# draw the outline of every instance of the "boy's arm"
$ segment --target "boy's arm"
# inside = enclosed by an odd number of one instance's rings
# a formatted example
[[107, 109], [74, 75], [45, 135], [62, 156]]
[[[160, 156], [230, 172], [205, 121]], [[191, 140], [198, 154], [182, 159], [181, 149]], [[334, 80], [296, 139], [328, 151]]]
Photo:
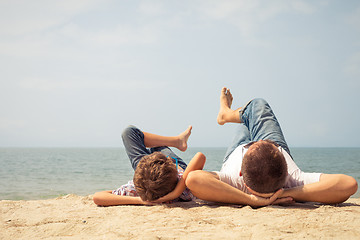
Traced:
[[331, 204], [340, 203], [345, 201], [352, 195], [357, 191], [358, 185], [356, 181], [353, 177], [342, 174], [322, 174], [320, 177], [320, 181], [315, 183], [309, 184], [299, 187], [287, 189], [283, 192], [282, 197], [291, 196], [295, 201], [314, 202], [318, 202], [322, 203]]
[[125, 205], [147, 205], [150, 203], [141, 200], [141, 198], [139, 197], [125, 196], [112, 194], [112, 191], [101, 191], [103, 192], [98, 192], [94, 194], [93, 199], [94, 203], [100, 206], [106, 206]]
[[206, 159], [205, 155], [200, 152], [198, 152], [192, 159], [189, 163], [181, 178], [178, 182], [174, 190], [166, 195], [154, 201], [154, 202], [159, 203], [166, 202], [170, 201], [179, 197], [186, 187], [185, 182], [188, 175], [191, 171], [198, 170], [202, 170], [205, 164]]

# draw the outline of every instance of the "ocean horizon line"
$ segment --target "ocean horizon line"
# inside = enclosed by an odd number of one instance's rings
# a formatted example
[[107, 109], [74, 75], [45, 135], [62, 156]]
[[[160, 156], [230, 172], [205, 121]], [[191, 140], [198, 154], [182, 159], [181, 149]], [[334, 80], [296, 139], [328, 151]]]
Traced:
[[[0, 149], [124, 149], [124, 146], [0, 146]], [[290, 149], [294, 148], [313, 149], [332, 149], [336, 148], [341, 149], [356, 149], [360, 148], [360, 146], [357, 147], [353, 146], [345, 146], [347, 147], [341, 146], [289, 146]], [[188, 149], [210, 148], [215, 149], [219, 149], [228, 148], [226, 145], [225, 147], [219, 146], [190, 146], [192, 147], [188, 147]]]

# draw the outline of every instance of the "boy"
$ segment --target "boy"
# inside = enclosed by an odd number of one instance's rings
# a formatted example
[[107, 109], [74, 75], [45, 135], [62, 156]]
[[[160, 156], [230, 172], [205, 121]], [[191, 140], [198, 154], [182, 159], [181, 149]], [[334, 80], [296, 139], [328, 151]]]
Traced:
[[238, 129], [233, 142], [227, 151], [222, 168], [219, 172], [192, 171], [186, 179], [186, 185], [196, 197], [209, 201], [248, 205], [256, 207], [295, 201], [310, 201], [330, 204], [344, 202], [357, 191], [357, 181], [350, 176], [339, 174], [305, 173], [298, 168], [292, 158], [279, 124], [269, 104], [264, 99], [254, 99], [243, 107], [232, 111], [231, 106], [233, 98], [229, 89], [223, 87], [220, 98], [220, 109], [217, 120], [220, 125], [227, 123], [238, 123]]
[[179, 197], [182, 200], [187, 201], [192, 200], [192, 195], [188, 189], [186, 189], [185, 182], [189, 172], [203, 169], [206, 158], [202, 153], [197, 153], [190, 162], [188, 166], [168, 147], [175, 147], [182, 151], [186, 151], [188, 139], [191, 133], [192, 127], [190, 126], [183, 132], [177, 136], [172, 137], [162, 136], [150, 133], [144, 132], [134, 126], [130, 126], [123, 131], [122, 137], [125, 148], [133, 168], [135, 171], [134, 180], [116, 190], [99, 192], [94, 194], [93, 199], [95, 204], [104, 206], [130, 204], [139, 204], [150, 205], [154, 202], [167, 202], [175, 199]]

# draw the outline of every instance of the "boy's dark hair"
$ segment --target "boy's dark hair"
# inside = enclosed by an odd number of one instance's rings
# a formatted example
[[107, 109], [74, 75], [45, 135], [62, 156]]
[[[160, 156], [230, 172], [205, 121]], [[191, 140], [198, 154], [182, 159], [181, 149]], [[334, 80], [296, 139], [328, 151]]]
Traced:
[[275, 192], [284, 186], [285, 181], [287, 176], [287, 165], [285, 159], [283, 155], [276, 146], [278, 146], [275, 143], [269, 140], [265, 140], [260, 142], [255, 142], [251, 147], [251, 151], [249, 151], [244, 155], [241, 170], [245, 184], [250, 188], [255, 191], [259, 193], [271, 193]]
[[140, 161], [136, 168], [133, 180], [137, 192], [141, 199], [145, 201], [153, 201], [159, 198], [164, 196], [170, 192], [176, 187], [178, 179], [177, 176], [177, 170], [175, 165], [170, 157], [167, 157], [163, 154], [159, 152], [155, 152], [151, 154], [144, 156]]

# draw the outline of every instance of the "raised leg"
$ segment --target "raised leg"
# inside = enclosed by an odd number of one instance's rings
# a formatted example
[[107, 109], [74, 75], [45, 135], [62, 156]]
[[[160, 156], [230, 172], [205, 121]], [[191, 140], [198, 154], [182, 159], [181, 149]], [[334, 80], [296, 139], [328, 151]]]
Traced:
[[284, 149], [290, 154], [290, 151], [287, 144], [279, 123], [276, 117], [269, 104], [263, 99], [258, 98], [251, 101], [245, 108], [240, 116], [241, 120], [247, 127], [249, 129], [251, 141], [256, 141], [268, 139], [273, 141], [280, 145]]
[[178, 164], [184, 171], [187, 167], [187, 164], [178, 156], [168, 147], [166, 146], [161, 146], [163, 147], [158, 147], [152, 148], [149, 150], [153, 153], [154, 152], [160, 152], [166, 156], [168, 156], [172, 158], [174, 163], [176, 162], [175, 158], [176, 159], [178, 160]]
[[144, 135], [142, 131], [134, 126], [129, 126], [124, 130], [122, 134], [122, 138], [125, 149], [130, 161], [133, 168], [135, 170], [139, 162], [143, 156], [151, 154], [151, 153], [146, 147], [144, 141]]
[[185, 151], [187, 148], [187, 142], [190, 135], [192, 127], [190, 126], [183, 132], [176, 136], [170, 137], [162, 136], [150, 133], [143, 132], [139, 129], [134, 126], [129, 126], [123, 131], [122, 136], [124, 146], [133, 168], [135, 170], [139, 162], [143, 156], [148, 155], [154, 152], [161, 152], [167, 156], [170, 156], [178, 159], [179, 164], [184, 170], [186, 167], [186, 163], [174, 153], [172, 151], [168, 146], [177, 148], [182, 151]]
[[231, 108], [233, 97], [229, 89], [224, 87], [221, 91], [220, 98], [220, 109], [217, 118], [218, 124], [223, 125], [226, 123], [240, 123], [240, 126], [237, 131], [233, 142], [230, 146], [225, 156], [224, 162], [235, 148], [240, 145], [248, 142], [268, 139], [274, 141], [287, 151], [290, 155], [290, 151], [286, 142], [279, 123], [276, 118], [269, 104], [263, 99], [259, 98], [249, 101], [244, 107], [233, 110]]
[[192, 126], [189, 126], [185, 131], [176, 136], [162, 136], [150, 133], [144, 132], [144, 140], [145, 146], [151, 148], [155, 147], [164, 146], [174, 147], [180, 150], [181, 151], [186, 151], [187, 147], [187, 143], [188, 139], [191, 134]]
[[241, 108], [234, 110], [231, 109], [233, 98], [231, 93], [230, 90], [224, 87], [221, 91], [220, 98], [220, 107], [217, 119], [218, 124], [223, 125], [226, 123], [240, 123], [241, 121], [239, 114], [239, 111]]
[[245, 144], [251, 142], [250, 135], [250, 133], [247, 127], [242, 123], [240, 123], [237, 127], [234, 138], [233, 139], [226, 152], [223, 162], [225, 162], [234, 150], [240, 145]]
[[250, 137], [250, 133], [248, 129], [242, 122], [240, 116], [240, 112], [242, 108], [239, 108], [233, 111], [231, 108], [233, 97], [229, 89], [224, 87], [221, 91], [220, 98], [220, 107], [219, 112], [217, 118], [218, 124], [223, 125], [226, 123], [240, 123], [235, 133], [234, 139], [227, 150], [223, 161], [225, 162], [230, 155], [239, 145], [247, 143], [251, 141]]

